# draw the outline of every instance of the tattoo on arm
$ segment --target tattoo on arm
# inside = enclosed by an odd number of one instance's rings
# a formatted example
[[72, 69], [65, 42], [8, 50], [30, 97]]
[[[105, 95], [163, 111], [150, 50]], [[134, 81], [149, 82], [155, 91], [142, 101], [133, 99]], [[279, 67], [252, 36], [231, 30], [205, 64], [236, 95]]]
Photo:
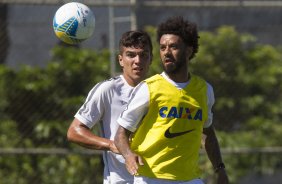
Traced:
[[131, 151], [129, 143], [129, 137], [131, 133], [131, 132], [124, 128], [120, 126], [119, 126], [118, 130], [116, 134], [114, 142], [117, 147], [119, 151], [124, 157], [130, 153], [131, 153]]

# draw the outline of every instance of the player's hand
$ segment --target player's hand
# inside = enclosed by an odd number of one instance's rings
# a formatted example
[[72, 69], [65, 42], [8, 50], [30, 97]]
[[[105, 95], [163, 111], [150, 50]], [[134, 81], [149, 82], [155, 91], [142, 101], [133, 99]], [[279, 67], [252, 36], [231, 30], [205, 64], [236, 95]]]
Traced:
[[120, 153], [115, 144], [114, 145], [114, 141], [112, 141], [109, 143], [109, 147], [110, 151], [111, 151], [117, 154], [121, 154]]
[[126, 155], [125, 159], [126, 167], [128, 171], [131, 175], [138, 175], [138, 171], [139, 165], [144, 165], [144, 164], [141, 157], [138, 155], [134, 153], [129, 153], [131, 154]]

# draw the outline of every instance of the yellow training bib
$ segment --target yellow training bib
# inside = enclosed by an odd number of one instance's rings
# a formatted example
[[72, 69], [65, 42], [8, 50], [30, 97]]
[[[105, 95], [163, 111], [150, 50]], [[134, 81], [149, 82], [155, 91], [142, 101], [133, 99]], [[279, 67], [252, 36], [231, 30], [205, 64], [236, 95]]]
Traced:
[[148, 112], [140, 124], [132, 139], [131, 148], [138, 154], [142, 156], [145, 163], [145, 165], [139, 167], [139, 174], [147, 177], [156, 178], [176, 180], [190, 180], [199, 178], [200, 174], [198, 166], [198, 161], [203, 125], [207, 118], [208, 113], [207, 100], [207, 86], [206, 81], [193, 74], [188, 85], [182, 89], [178, 89], [160, 75], [156, 75], [144, 81], [148, 84], [150, 99], [150, 103]]

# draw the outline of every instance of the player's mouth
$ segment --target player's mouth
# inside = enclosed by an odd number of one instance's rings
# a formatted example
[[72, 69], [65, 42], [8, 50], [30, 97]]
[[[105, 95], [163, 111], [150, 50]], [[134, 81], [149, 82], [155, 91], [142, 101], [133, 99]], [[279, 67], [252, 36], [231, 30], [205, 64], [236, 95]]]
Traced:
[[165, 58], [164, 59], [164, 63], [169, 64], [170, 63], [174, 63], [174, 59], [172, 58], [167, 57]]
[[168, 58], [164, 60], [164, 65], [174, 65], [174, 63], [175, 63], [173, 59]]
[[141, 73], [143, 70], [143, 68], [137, 67], [138, 68], [134, 68], [133, 71], [137, 73]]

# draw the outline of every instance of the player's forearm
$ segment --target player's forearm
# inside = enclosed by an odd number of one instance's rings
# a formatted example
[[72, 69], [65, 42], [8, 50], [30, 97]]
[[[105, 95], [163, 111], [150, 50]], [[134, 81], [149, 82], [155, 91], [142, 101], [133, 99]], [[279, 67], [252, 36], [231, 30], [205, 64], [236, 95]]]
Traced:
[[93, 135], [77, 134], [75, 136], [69, 137], [69, 139], [68, 140], [75, 143], [80, 145], [86, 148], [98, 150], [110, 150], [110, 148], [111, 140], [104, 138]]
[[120, 126], [119, 127], [114, 141], [117, 148], [122, 155], [125, 159], [126, 168], [131, 175], [136, 175], [138, 172], [139, 165], [144, 165], [144, 164], [141, 157], [136, 154], [130, 149], [129, 140], [130, 131], [129, 131], [124, 128]]
[[220, 150], [219, 144], [215, 134], [214, 128], [211, 125], [211, 127], [204, 129], [204, 134], [206, 134], [205, 144], [205, 148], [209, 158], [214, 168], [215, 168], [221, 163], [223, 163]]
[[220, 184], [229, 184], [229, 180], [227, 174], [225, 170], [225, 166], [223, 163], [222, 159], [219, 145], [213, 126], [210, 127], [204, 130], [204, 134], [206, 134], [205, 147], [206, 151], [211, 162], [217, 174], [217, 183]]
[[97, 136], [92, 133], [89, 128], [88, 128], [84, 125], [83, 125], [78, 121], [76, 120], [75, 119], [69, 128], [67, 135], [68, 140], [74, 143], [78, 144], [82, 146], [90, 149], [103, 150], [110, 150], [110, 147], [112, 143], [113, 145], [113, 141], [110, 140], [102, 137]]
[[116, 134], [114, 142], [116, 146], [119, 151], [123, 156], [124, 157], [128, 156], [128, 155], [132, 154], [132, 152], [130, 148], [129, 142], [129, 138], [130, 132], [124, 128], [120, 126], [119, 126], [118, 130]]

